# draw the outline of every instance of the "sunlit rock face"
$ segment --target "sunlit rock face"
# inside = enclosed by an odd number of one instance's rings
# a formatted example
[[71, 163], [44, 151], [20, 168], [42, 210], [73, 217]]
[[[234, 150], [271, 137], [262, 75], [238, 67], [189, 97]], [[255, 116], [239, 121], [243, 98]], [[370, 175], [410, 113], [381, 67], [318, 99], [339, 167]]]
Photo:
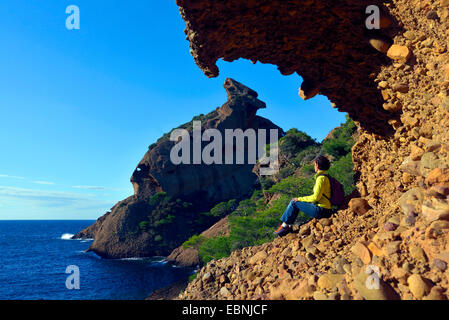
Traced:
[[[304, 270], [294, 268], [292, 276], [297, 279], [305, 279], [311, 276], [306, 270], [335, 273], [331, 269], [336, 256], [344, 257], [352, 267], [352, 272], [364, 272], [363, 264], [368, 261], [379, 268], [383, 281], [395, 291], [394, 296], [406, 299], [439, 299], [448, 297], [449, 279], [441, 270], [447, 270], [449, 253], [447, 225], [449, 202], [449, 133], [449, 42], [449, 2], [445, 0], [339, 1], [310, 1], [176, 0], [186, 24], [186, 33], [194, 60], [208, 77], [216, 77], [219, 71], [216, 65], [218, 59], [231, 61], [241, 58], [277, 65], [283, 75], [296, 73], [304, 79], [299, 92], [301, 98], [308, 99], [319, 93], [327, 96], [338, 110], [346, 112], [355, 120], [359, 128], [353, 152], [358, 191], [372, 209], [360, 217], [349, 209], [340, 212], [332, 222], [337, 228], [324, 232], [313, 223], [309, 226], [316, 237], [343, 239], [344, 245], [331, 249], [323, 239], [320, 243], [321, 248], [327, 248]], [[278, 282], [264, 283], [261, 290], [239, 294], [245, 286], [244, 281], [227, 286], [229, 294], [225, 298], [248, 299], [256, 296], [260, 298], [286, 298], [281, 291], [292, 292], [294, 287]], [[218, 290], [199, 290], [201, 284], [199, 279], [185, 291], [184, 299], [223, 298]], [[251, 255], [263, 250], [275, 261], [290, 261], [291, 257], [282, 255], [289, 241], [276, 241], [276, 249], [255, 248]], [[370, 298], [360, 288], [356, 275], [346, 274], [349, 291], [339, 293], [347, 298]], [[229, 264], [245, 269], [248, 250], [233, 254], [234, 260], [223, 260], [223, 266], [216, 266], [214, 272], [221, 273]], [[367, 8], [375, 4], [380, 10], [379, 29], [371, 30], [366, 27]], [[304, 299], [321, 298], [329, 294], [324, 287], [321, 291], [305, 290]], [[260, 268], [276, 276], [278, 271], [263, 263]], [[425, 290], [417, 290], [418, 285], [424, 283]], [[292, 109], [292, 117], [301, 111]], [[300, 249], [295, 255], [307, 254]], [[419, 273], [420, 278], [410, 276]], [[364, 250], [351, 250], [355, 247]]]

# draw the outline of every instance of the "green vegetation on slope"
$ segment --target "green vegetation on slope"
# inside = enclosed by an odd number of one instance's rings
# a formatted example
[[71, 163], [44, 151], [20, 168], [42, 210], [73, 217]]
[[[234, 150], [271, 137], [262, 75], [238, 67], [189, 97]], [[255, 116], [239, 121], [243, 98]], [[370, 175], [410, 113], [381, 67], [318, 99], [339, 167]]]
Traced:
[[129, 236], [133, 236], [145, 233], [149, 237], [149, 241], [153, 242], [161, 248], [173, 248], [193, 234], [200, 232], [217, 222], [217, 221], [233, 212], [237, 206], [237, 200], [232, 200], [218, 204], [208, 212], [197, 213], [195, 207], [192, 203], [184, 201], [180, 199], [174, 199], [164, 192], [159, 192], [150, 197], [148, 201], [139, 205], [143, 207], [137, 208], [142, 212], [149, 212], [145, 220], [138, 221], [134, 229], [130, 232]]
[[[323, 153], [333, 160], [329, 173], [340, 181], [344, 186], [346, 194], [350, 194], [354, 189], [352, 154], [351, 149], [355, 142], [353, 138], [356, 128], [353, 121], [347, 116], [347, 121], [340, 127], [334, 130], [331, 136], [324, 140], [321, 145], [306, 134], [296, 129], [289, 130], [279, 142], [281, 163], [281, 169], [277, 175], [270, 177], [262, 177], [260, 181], [261, 189], [254, 192], [251, 198], [241, 201], [229, 216], [230, 232], [228, 236], [213, 237], [209, 239], [196, 235], [184, 243], [183, 247], [193, 247], [198, 249], [200, 259], [204, 264], [213, 259], [218, 259], [229, 256], [232, 251], [249, 246], [259, 245], [273, 240], [273, 231], [279, 224], [279, 218], [292, 198], [311, 194], [313, 189], [314, 181], [313, 177], [314, 173], [313, 159]], [[302, 223], [309, 219], [300, 212], [297, 222]]]
[[149, 150], [153, 149], [154, 147], [163, 142], [169, 140], [172, 132], [177, 129], [185, 129], [191, 131], [193, 130], [193, 122], [196, 121], [201, 121], [203, 126], [208, 120], [209, 120], [216, 117], [219, 111], [215, 110], [206, 115], [202, 114], [193, 117], [192, 120], [178, 127], [171, 130], [167, 133], [166, 133], [161, 137], [154, 143], [149, 146]]

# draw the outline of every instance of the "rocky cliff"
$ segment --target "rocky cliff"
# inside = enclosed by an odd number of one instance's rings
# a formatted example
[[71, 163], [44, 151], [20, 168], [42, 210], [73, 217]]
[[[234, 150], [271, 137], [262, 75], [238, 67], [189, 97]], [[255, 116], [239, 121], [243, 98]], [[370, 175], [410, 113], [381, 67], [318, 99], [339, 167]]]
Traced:
[[[209, 299], [214, 298], [233, 299], [446, 299], [449, 295], [448, 265], [449, 261], [449, 139], [449, 58], [448, 47], [449, 21], [449, 4], [448, 0], [336, 1], [286, 1], [264, 0], [259, 1], [177, 0], [181, 14], [186, 22], [186, 33], [194, 60], [208, 77], [218, 75], [217, 58], [229, 61], [243, 58], [277, 65], [282, 74], [298, 73], [304, 80], [299, 91], [301, 98], [308, 99], [319, 93], [326, 95], [340, 111], [348, 112], [358, 125], [357, 142], [353, 149], [357, 188], [363, 199], [353, 200], [351, 206], [328, 220], [310, 222], [295, 233], [267, 244], [234, 252], [230, 258], [211, 262], [200, 271], [197, 279], [190, 284], [181, 298]], [[375, 4], [380, 10], [380, 29], [371, 30], [366, 27], [367, 7]]]
[[[232, 199], [241, 199], [251, 194], [257, 181], [257, 177], [252, 171], [254, 164], [186, 164], [174, 165], [170, 158], [170, 153], [176, 142], [170, 141], [170, 134], [166, 134], [151, 146], [135, 170], [131, 178], [135, 194], [117, 204], [93, 225], [77, 234], [73, 238], [95, 238], [94, 242], [89, 249], [104, 258], [142, 257], [167, 255], [175, 248], [192, 235], [206, 229], [223, 217], [208, 216], [205, 212], [218, 203]], [[190, 132], [188, 143], [192, 151], [193, 139], [192, 129], [193, 120], [201, 121], [201, 133], [208, 129], [216, 129], [224, 136], [225, 129], [256, 129], [278, 129], [281, 137], [284, 131], [268, 120], [256, 115], [258, 110], [267, 106], [257, 98], [257, 93], [233, 79], [226, 79], [224, 86], [229, 100], [221, 107], [206, 115], [197, 116], [190, 122], [179, 127]], [[245, 145], [244, 154], [248, 154], [248, 145]], [[223, 137], [223, 150], [225, 147], [225, 142]]]

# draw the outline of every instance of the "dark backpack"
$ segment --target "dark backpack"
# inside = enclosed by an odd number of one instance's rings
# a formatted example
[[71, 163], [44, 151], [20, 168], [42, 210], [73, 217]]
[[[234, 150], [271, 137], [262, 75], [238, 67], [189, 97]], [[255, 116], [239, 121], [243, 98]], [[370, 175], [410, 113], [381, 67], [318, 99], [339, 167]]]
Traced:
[[322, 195], [327, 198], [331, 203], [334, 206], [341, 206], [344, 202], [344, 195], [345, 197], [344, 189], [343, 185], [336, 179], [326, 174], [319, 174], [325, 176], [329, 179], [331, 188], [331, 195], [330, 200], [326, 195]]

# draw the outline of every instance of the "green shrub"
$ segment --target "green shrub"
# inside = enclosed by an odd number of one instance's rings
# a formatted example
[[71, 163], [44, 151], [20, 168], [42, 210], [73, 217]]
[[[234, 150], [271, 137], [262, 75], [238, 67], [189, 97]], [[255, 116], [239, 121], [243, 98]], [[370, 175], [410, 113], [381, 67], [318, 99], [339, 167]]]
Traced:
[[293, 166], [288, 166], [279, 170], [278, 176], [280, 179], [284, 179], [294, 174], [295, 172], [295, 167]]
[[317, 145], [317, 142], [305, 133], [294, 128], [287, 131], [285, 136], [279, 140], [279, 148], [281, 155], [288, 158], [292, 158], [296, 156], [299, 152], [308, 147], [313, 145]]
[[198, 252], [200, 260], [205, 264], [210, 261], [214, 259], [220, 259], [229, 256], [231, 252], [231, 248], [230, 244], [229, 237], [215, 237], [207, 240], [200, 247]]
[[198, 274], [198, 272], [193, 273], [192, 275], [190, 275], [188, 279], [189, 283], [193, 281], [197, 278]]
[[237, 208], [232, 214], [233, 215], [244, 216], [248, 216], [253, 215], [256, 211], [256, 206], [257, 206], [254, 200], [250, 199], [245, 199], [247, 200], [242, 200], [239, 204]]
[[207, 240], [204, 236], [200, 235], [194, 235], [182, 244], [182, 247], [185, 249], [192, 248], [197, 249]]
[[350, 194], [355, 188], [353, 167], [354, 167], [352, 160], [352, 153], [348, 153], [347, 155], [334, 162], [332, 166], [329, 171], [329, 174], [338, 180], [343, 184], [346, 195]]
[[237, 200], [233, 199], [226, 202], [224, 202], [220, 203], [214, 207], [210, 210], [210, 215], [214, 217], [218, 217], [221, 218], [227, 216], [237, 208]]
[[150, 206], [155, 207], [161, 204], [169, 202], [171, 198], [164, 192], [160, 192], [155, 194], [150, 197], [149, 202]]
[[263, 199], [264, 199], [264, 195], [262, 190], [256, 189], [255, 191], [254, 189], [252, 196], [251, 195], [251, 200], [257, 201]]
[[304, 165], [303, 167], [302, 165], [301, 172], [306, 176], [313, 176], [315, 173], [314, 169], [314, 165]]
[[289, 196], [290, 198], [295, 197], [299, 197], [299, 196], [311, 194], [313, 190], [314, 181], [313, 178], [306, 178], [295, 176], [291, 176], [287, 178], [274, 185], [268, 190], [265, 192], [272, 194], [283, 194]]
[[310, 165], [315, 158], [317, 157], [320, 152], [320, 146], [318, 145], [312, 145], [302, 150], [296, 155], [294, 159], [291, 160], [291, 163], [295, 165], [296, 167], [300, 167], [304, 165]]
[[332, 156], [337, 159], [346, 155], [351, 152], [352, 147], [355, 142], [353, 136], [356, 131], [356, 127], [354, 122], [347, 116], [347, 121], [334, 131], [332, 137], [323, 141], [322, 146], [323, 150], [328, 154]]
[[139, 224], [139, 228], [141, 232], [145, 232], [149, 229], [150, 225], [149, 221], [141, 221]]
[[168, 214], [168, 216], [159, 220], [155, 222], [155, 226], [168, 225], [172, 224], [174, 221], [176, 217], [174, 215]]
[[275, 182], [271, 177], [267, 176], [262, 176], [260, 179], [260, 183], [263, 190], [267, 190], [272, 187], [275, 183]]

